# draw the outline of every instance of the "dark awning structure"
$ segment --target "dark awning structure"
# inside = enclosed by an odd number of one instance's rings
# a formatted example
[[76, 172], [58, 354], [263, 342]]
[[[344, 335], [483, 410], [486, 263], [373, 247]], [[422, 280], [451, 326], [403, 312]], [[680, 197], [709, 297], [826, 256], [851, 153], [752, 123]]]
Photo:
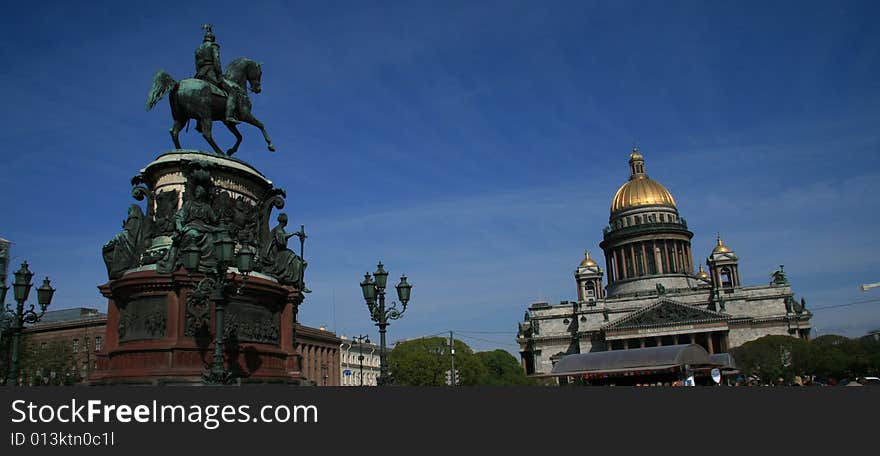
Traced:
[[734, 357], [728, 353], [718, 353], [710, 355], [711, 362], [723, 372], [730, 371], [736, 371], [737, 369]]
[[620, 373], [636, 371], [654, 371], [671, 370], [688, 365], [693, 368], [714, 365], [708, 352], [698, 344], [683, 344], [677, 345], [652, 347], [633, 349], [607, 351], [568, 355], [562, 358], [553, 368], [549, 376], [569, 376], [585, 374], [610, 373]]

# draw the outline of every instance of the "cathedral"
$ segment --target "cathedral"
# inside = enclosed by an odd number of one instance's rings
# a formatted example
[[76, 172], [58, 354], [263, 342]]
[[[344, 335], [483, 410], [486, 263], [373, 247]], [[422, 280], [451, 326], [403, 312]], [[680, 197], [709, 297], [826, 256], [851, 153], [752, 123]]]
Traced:
[[536, 302], [528, 307], [517, 335], [523, 366], [528, 374], [548, 374], [561, 357], [572, 354], [685, 344], [699, 344], [711, 354], [725, 352], [729, 349], [766, 335], [788, 335], [801, 338], [809, 338], [811, 313], [805, 309], [805, 301], [797, 302], [782, 267], [773, 273], [770, 284], [745, 287], [740, 280], [738, 257], [719, 235], [715, 246], [702, 265], [695, 269], [690, 242], [693, 236], [684, 218], [680, 216], [674, 197], [664, 186], [647, 175], [644, 156], [635, 148], [629, 158], [630, 178], [618, 189], [611, 202], [609, 224], [603, 231], [601, 246], [606, 264], [604, 270], [588, 252], [574, 272], [578, 300], [558, 303]]

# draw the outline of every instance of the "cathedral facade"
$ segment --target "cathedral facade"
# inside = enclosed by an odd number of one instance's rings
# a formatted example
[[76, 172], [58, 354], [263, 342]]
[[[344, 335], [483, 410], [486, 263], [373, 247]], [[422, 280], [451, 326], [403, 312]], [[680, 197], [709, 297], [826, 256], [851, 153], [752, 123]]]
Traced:
[[635, 148], [629, 158], [631, 178], [616, 191], [611, 203], [609, 224], [603, 231], [603, 239], [600, 244], [605, 260], [604, 270], [587, 252], [574, 273], [578, 300], [556, 303], [538, 302], [529, 305], [517, 335], [524, 369], [529, 374], [547, 374], [562, 356], [571, 354], [694, 343], [700, 345], [710, 353], [718, 353], [766, 335], [788, 335], [801, 338], [809, 338], [811, 313], [806, 310], [804, 301], [797, 302], [781, 265], [767, 285], [745, 286], [740, 282], [738, 256], [718, 235], [716, 245], [703, 264], [696, 269], [691, 248], [692, 233], [679, 213], [673, 196], [664, 186], [646, 175], [644, 157]]

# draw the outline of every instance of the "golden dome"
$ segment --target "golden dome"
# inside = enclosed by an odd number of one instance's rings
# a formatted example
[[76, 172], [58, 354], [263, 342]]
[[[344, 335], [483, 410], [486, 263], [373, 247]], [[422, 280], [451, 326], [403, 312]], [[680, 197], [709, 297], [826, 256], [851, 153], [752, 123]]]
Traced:
[[629, 160], [632, 174], [629, 181], [622, 185], [617, 191], [613, 198], [610, 211], [612, 215], [629, 209], [644, 206], [664, 206], [676, 208], [675, 200], [669, 191], [661, 184], [649, 178], [644, 171], [644, 157], [634, 148]]
[[722, 240], [720, 236], [720, 234], [718, 234], [717, 239], [717, 244], [715, 248], [714, 248], [712, 252], [713, 254], [718, 253], [727, 253], [731, 251], [731, 250], [728, 246], [724, 245]]
[[704, 280], [709, 280], [710, 277], [708, 273], [704, 270], [702, 265], [700, 265], [698, 270], [697, 277]]
[[590, 256], [589, 250], [585, 251], [585, 257], [582, 261], [579, 266], [584, 267], [597, 266], [597, 264]]

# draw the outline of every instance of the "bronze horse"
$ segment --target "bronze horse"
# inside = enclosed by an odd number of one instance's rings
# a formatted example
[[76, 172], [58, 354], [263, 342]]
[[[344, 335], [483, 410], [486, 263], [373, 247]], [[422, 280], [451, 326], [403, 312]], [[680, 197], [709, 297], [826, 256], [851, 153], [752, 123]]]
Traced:
[[[175, 147], [180, 149], [179, 134], [191, 118], [197, 121], [196, 127], [217, 154], [224, 155], [212, 137], [212, 122], [221, 120], [236, 138], [235, 145], [226, 152], [230, 156], [236, 152], [242, 140], [242, 136], [234, 123], [225, 121], [226, 97], [222, 89], [200, 79], [185, 79], [177, 82], [165, 71], [160, 70], [154, 77], [152, 88], [148, 94], [146, 106], [147, 110], [151, 110], [165, 94], [170, 92], [169, 101], [174, 122], [170, 131]], [[247, 95], [246, 86], [250, 83], [250, 90], [256, 93], [261, 93], [261, 78], [262, 72], [260, 64], [247, 58], [238, 58], [228, 64], [223, 76], [226, 83], [230, 90], [236, 90], [238, 95], [237, 118], [260, 129], [270, 151], [274, 152], [275, 148], [264, 127], [263, 123], [254, 117], [251, 111], [251, 103]]]

